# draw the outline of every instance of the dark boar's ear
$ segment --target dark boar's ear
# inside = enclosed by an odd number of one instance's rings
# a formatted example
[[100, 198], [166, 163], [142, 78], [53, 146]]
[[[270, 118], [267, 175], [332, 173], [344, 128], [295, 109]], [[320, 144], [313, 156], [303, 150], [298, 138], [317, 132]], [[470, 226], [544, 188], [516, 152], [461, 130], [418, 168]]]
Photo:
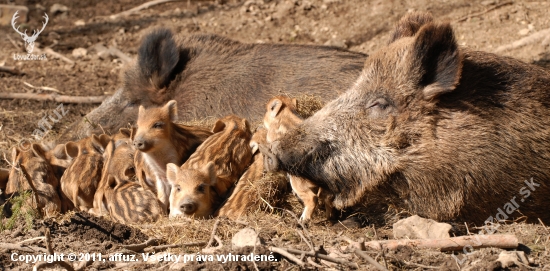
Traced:
[[413, 37], [418, 31], [422, 26], [433, 21], [433, 18], [431, 14], [427, 12], [414, 12], [408, 14], [401, 18], [395, 27], [391, 35], [390, 34], [390, 39], [389, 44], [390, 44], [399, 39], [405, 37]]
[[423, 26], [417, 33], [413, 46], [412, 53], [414, 69], [418, 68], [421, 75], [419, 83], [423, 90], [423, 95], [424, 99], [429, 100], [433, 99], [442, 94], [453, 91], [458, 83], [460, 78], [462, 66], [462, 56], [458, 48], [451, 25], [447, 23], [439, 24], [430, 23]]
[[[169, 29], [162, 28], [154, 31], [145, 37], [138, 51], [138, 64], [142, 78], [144, 78], [151, 82], [156, 90], [160, 92], [166, 92], [163, 89], [167, 87], [172, 79], [174, 70], [179, 61], [179, 51], [172, 33]], [[166, 93], [157, 93], [156, 96], [162, 96]]]

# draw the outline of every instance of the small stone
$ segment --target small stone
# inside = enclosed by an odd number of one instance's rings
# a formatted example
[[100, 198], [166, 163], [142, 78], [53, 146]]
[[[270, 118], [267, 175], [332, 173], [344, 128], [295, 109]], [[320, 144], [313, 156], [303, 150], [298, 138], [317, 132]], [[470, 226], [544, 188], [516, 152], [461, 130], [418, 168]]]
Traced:
[[487, 1], [483, 1], [482, 0], [481, 5], [485, 6], [494, 5], [495, 3], [495, 1], [493, 0], [485, 0]]
[[507, 268], [515, 266], [528, 265], [529, 265], [529, 263], [523, 251], [502, 251], [499, 255], [498, 260], [497, 258], [496, 262], [501, 264], [501, 268]]
[[65, 13], [69, 11], [69, 8], [66, 6], [56, 3], [57, 4], [53, 4], [50, 8], [50, 13], [54, 15], [58, 14], [59, 13]]
[[415, 215], [408, 218], [400, 220], [393, 225], [393, 230], [394, 238], [399, 239], [407, 238], [412, 239], [441, 239], [450, 238], [449, 232], [452, 227], [450, 224], [444, 223], [440, 223], [430, 219], [426, 219]]
[[79, 20], [78, 20], [73, 24], [76, 26], [83, 26], [85, 25], [85, 21], [81, 19]]
[[250, 228], [244, 228], [238, 232], [234, 235], [231, 241], [232, 247], [233, 249], [242, 247], [251, 246], [257, 246], [262, 244], [262, 242], [260, 238], [254, 229]]
[[84, 48], [77, 48], [72, 51], [72, 55], [73, 57], [78, 59], [83, 57], [87, 55], [87, 50]]
[[523, 36], [527, 35], [530, 31], [529, 29], [523, 29], [518, 32], [519, 34], [519, 35]]

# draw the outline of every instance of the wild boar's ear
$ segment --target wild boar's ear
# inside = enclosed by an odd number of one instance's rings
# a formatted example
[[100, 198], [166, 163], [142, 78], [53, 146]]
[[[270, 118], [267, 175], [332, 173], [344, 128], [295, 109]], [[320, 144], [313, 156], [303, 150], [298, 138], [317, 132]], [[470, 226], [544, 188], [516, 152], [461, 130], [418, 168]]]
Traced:
[[140, 105], [138, 111], [138, 119], [143, 118], [147, 117], [145, 115], [145, 109], [143, 105]]
[[132, 131], [130, 129], [126, 128], [120, 128], [119, 131], [124, 137], [129, 138], [131, 137]]
[[460, 78], [462, 66], [462, 57], [455, 39], [453, 31], [449, 23], [438, 24], [430, 23], [423, 26], [416, 35], [413, 47], [412, 57], [414, 58], [413, 65], [419, 67], [421, 76], [419, 83], [423, 87], [423, 96], [425, 100], [431, 100], [442, 94], [453, 91], [458, 83]]
[[166, 172], [168, 181], [172, 184], [175, 184], [178, 170], [179, 168], [178, 166], [172, 163], [168, 163]]
[[217, 178], [216, 173], [215, 166], [214, 162], [210, 161], [202, 168], [202, 171], [208, 176], [210, 181], [210, 185], [215, 185], [217, 182]]
[[258, 150], [258, 142], [254, 141], [250, 141], [250, 144], [252, 155], [256, 154], [256, 153]]
[[296, 98], [292, 98], [291, 100], [292, 104], [295, 109], [297, 108], [297, 99]]
[[45, 151], [41, 145], [39, 144], [33, 143], [32, 146], [32, 150], [34, 155], [37, 157], [45, 159]]
[[177, 121], [178, 117], [177, 107], [177, 103], [175, 100], [171, 100], [165, 105], [165, 109], [167, 110], [169, 118], [170, 118], [171, 122], [173, 122]]
[[137, 128], [136, 127], [132, 127], [131, 130], [130, 139], [133, 141], [135, 137], [137, 130]]
[[79, 151], [79, 147], [77, 143], [73, 142], [69, 142], [65, 144], [65, 148], [67, 155], [68, 155], [73, 158], [76, 158], [78, 155]]
[[242, 119], [242, 124], [245, 130], [246, 131], [251, 133], [250, 125], [248, 121], [246, 119]]
[[269, 114], [271, 118], [275, 118], [280, 111], [281, 109], [283, 104], [281, 100], [277, 99], [273, 99], [268, 106], [268, 108]]
[[95, 135], [92, 135], [92, 145], [99, 153], [103, 154], [105, 151], [105, 149], [110, 141], [110, 137], [108, 135], [104, 134], [103, 134], [99, 136], [99, 137]]
[[173, 77], [172, 74], [179, 61], [179, 51], [171, 31], [165, 28], [161, 28], [154, 31], [145, 37], [138, 51], [138, 63], [142, 76], [152, 82], [154, 87], [158, 90], [160, 90], [168, 86]]
[[433, 22], [433, 18], [431, 14], [427, 12], [414, 12], [406, 15], [400, 19], [390, 36], [389, 44], [390, 44], [401, 38], [406, 37], [413, 37], [418, 31], [422, 26], [428, 23]]
[[12, 151], [12, 155], [11, 160], [14, 165], [17, 163], [17, 156], [18, 156], [20, 152], [19, 148], [15, 147], [13, 147]]
[[218, 120], [215, 124], [212, 130], [213, 133], [217, 133], [218, 132], [223, 131], [226, 125], [222, 120]]

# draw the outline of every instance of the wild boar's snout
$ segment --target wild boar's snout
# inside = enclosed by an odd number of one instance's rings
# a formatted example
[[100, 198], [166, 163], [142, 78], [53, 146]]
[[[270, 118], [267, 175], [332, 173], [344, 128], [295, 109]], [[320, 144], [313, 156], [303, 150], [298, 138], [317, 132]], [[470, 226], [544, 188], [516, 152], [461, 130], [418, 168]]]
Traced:
[[180, 207], [181, 211], [188, 215], [192, 215], [196, 210], [197, 208], [196, 204], [190, 201], [185, 201]]
[[143, 139], [139, 138], [134, 140], [133, 144], [138, 150], [143, 151], [144, 151], [146, 147], [145, 145], [145, 141]]

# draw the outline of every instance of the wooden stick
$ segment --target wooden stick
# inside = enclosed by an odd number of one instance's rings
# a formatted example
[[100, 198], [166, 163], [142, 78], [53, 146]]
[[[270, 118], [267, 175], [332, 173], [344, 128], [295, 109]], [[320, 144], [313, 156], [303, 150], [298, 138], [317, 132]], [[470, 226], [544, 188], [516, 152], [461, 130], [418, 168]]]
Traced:
[[387, 269], [376, 261], [371, 257], [364, 252], [358, 249], [357, 248], [354, 252], [356, 255], [361, 257], [371, 264], [379, 270], [383, 271], [387, 271]]
[[39, 207], [39, 200], [38, 191], [34, 185], [34, 184], [31, 179], [30, 176], [26, 170], [24, 166], [18, 163], [19, 167], [20, 167], [24, 177], [27, 181], [33, 192], [34, 197], [36, 201], [36, 207], [40, 216], [42, 215], [41, 211]]
[[416, 263], [405, 261], [403, 259], [403, 262], [407, 265], [411, 265], [413, 266], [422, 268], [427, 269], [439, 269], [442, 267], [440, 266], [429, 266]]
[[117, 48], [112, 46], [110, 46], [108, 50], [109, 53], [119, 58], [124, 63], [130, 63], [132, 60], [132, 58], [128, 56]]
[[536, 42], [545, 38], [549, 36], [550, 34], [550, 28], [536, 32], [528, 36], [513, 42], [509, 44], [503, 45], [498, 47], [494, 52], [497, 53], [509, 50], [514, 49]]
[[404, 239], [398, 240], [376, 241], [365, 242], [365, 247], [375, 250], [383, 250], [387, 249], [391, 250], [395, 250], [400, 247], [405, 246], [420, 249], [439, 249], [442, 251], [458, 251], [467, 246], [471, 246], [473, 248], [478, 248], [493, 247], [506, 249], [517, 248], [518, 244], [518, 238], [514, 235], [475, 235], [471, 236], [452, 237], [447, 239], [436, 239], [420, 240], [422, 239], [410, 240]]
[[12, 66], [0, 66], [0, 72], [4, 72], [9, 73], [16, 75], [18, 75], [22, 74], [16, 67]]
[[162, 250], [172, 248], [186, 247], [199, 246], [203, 246], [207, 244], [207, 242], [201, 241], [202, 242], [197, 242], [178, 244], [162, 245], [149, 247], [144, 249], [144, 252], [149, 252]]
[[47, 250], [49, 255], [53, 255], [54, 253], [53, 246], [52, 248], [51, 239], [50, 230], [51, 229], [47, 228], [45, 230], [45, 236], [46, 242], [45, 240]]
[[60, 103], [90, 104], [95, 104], [102, 103], [108, 96], [73, 96], [53, 94], [46, 94], [24, 93], [0, 93], [0, 99], [25, 99], [43, 101], [52, 101]]
[[152, 238], [143, 243], [127, 245], [120, 245], [120, 247], [136, 252], [139, 252], [146, 248], [150, 246], [156, 245], [161, 241], [158, 239]]
[[177, 0], [153, 0], [140, 5], [129, 10], [124, 11], [120, 13], [109, 16], [109, 18], [113, 20], [119, 18], [117, 17], [121, 17], [129, 15], [137, 12], [141, 10], [146, 9], [152, 6], [161, 4], [163, 3], [179, 1]]
[[513, 4], [513, 1], [508, 1], [496, 5], [483, 11], [468, 15], [465, 16], [457, 20], [456, 22], [462, 22], [474, 17], [476, 17], [482, 15], [491, 11], [507, 5]]
[[56, 58], [58, 58], [66, 62], [71, 65], [74, 65], [75, 63], [74, 61], [68, 58], [63, 55], [52, 50], [51, 48], [47, 47], [45, 49], [44, 47], [44, 52], [51, 55], [52, 56]]
[[39, 240], [43, 240], [46, 238], [42, 236], [40, 237], [36, 237], [24, 240], [19, 242], [18, 244], [21, 244], [29, 242], [33, 242]]
[[2, 243], [0, 243], [0, 248], [5, 249], [12, 250], [16, 250], [24, 252], [33, 253], [40, 252], [47, 253], [47, 250], [43, 248], [39, 247], [29, 246], [22, 246], [18, 244]]
[[23, 82], [24, 85], [25, 83], [25, 85], [34, 89], [36, 89], [48, 91], [52, 91], [57, 93], [61, 93], [60, 91], [54, 88], [50, 87], [38, 87], [34, 86], [31, 84], [27, 82]]
[[208, 248], [212, 246], [215, 239], [217, 229], [219, 225], [220, 221], [221, 220], [217, 219], [214, 224], [213, 227], [210, 238], [205, 248]]
[[343, 259], [334, 258], [324, 254], [321, 254], [317, 252], [308, 252], [294, 249], [290, 248], [288, 248], [285, 250], [292, 254], [303, 255], [314, 257], [327, 261], [347, 266], [353, 268], [359, 268], [359, 266], [355, 263], [347, 261]]
[[297, 264], [301, 267], [305, 267], [305, 263], [293, 255], [291, 254], [286, 250], [282, 248], [274, 247], [269, 247], [269, 250], [278, 254]]

